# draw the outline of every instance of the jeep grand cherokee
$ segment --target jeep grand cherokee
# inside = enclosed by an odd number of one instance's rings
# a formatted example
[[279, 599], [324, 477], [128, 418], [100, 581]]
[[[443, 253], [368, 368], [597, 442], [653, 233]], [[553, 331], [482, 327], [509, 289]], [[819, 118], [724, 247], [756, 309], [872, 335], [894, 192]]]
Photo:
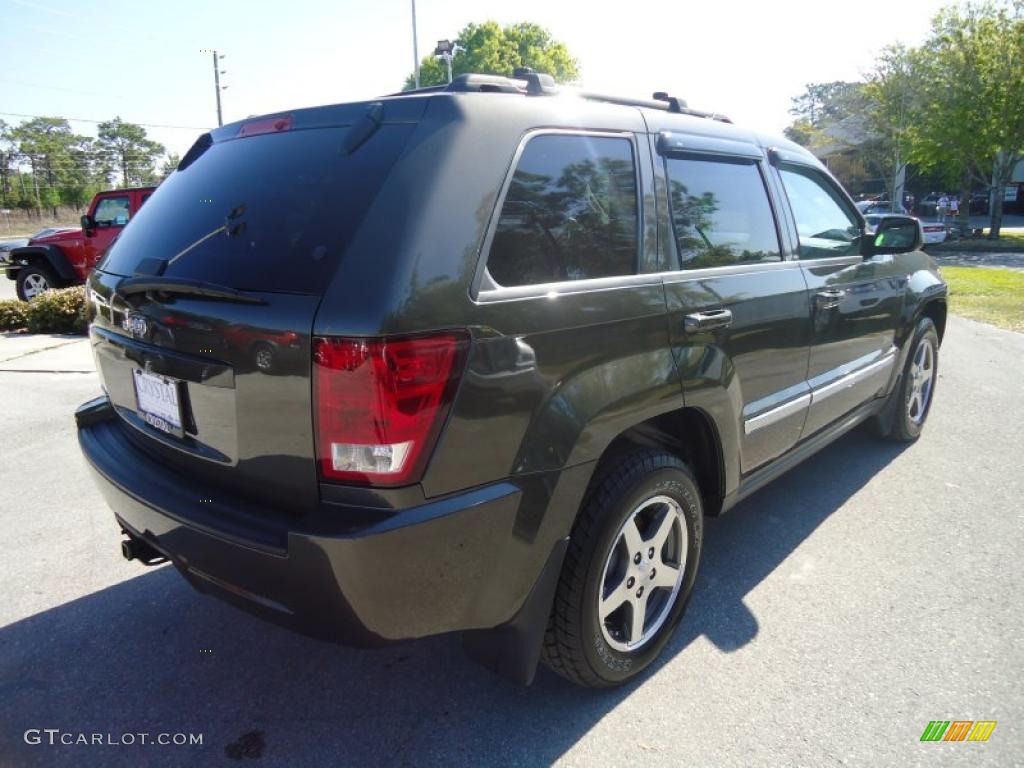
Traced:
[[864, 420], [898, 441], [917, 439], [930, 409], [946, 312], [946, 289], [912, 218], [888, 216], [871, 235], [850, 197], [811, 154], [790, 142], [751, 132], [660, 93], [649, 102], [558, 91], [549, 77], [527, 72], [516, 78], [464, 75], [452, 84], [359, 103], [304, 109], [223, 126], [201, 137], [126, 228], [90, 277], [91, 341], [104, 393], [77, 411], [80, 444], [125, 536], [123, 554], [147, 564], [170, 560], [196, 588], [316, 637], [367, 646], [460, 630], [470, 655], [513, 680], [531, 681], [539, 658], [575, 683], [615, 685], [639, 674], [665, 646], [693, 590], [701, 553], [703, 518], [720, 513]]

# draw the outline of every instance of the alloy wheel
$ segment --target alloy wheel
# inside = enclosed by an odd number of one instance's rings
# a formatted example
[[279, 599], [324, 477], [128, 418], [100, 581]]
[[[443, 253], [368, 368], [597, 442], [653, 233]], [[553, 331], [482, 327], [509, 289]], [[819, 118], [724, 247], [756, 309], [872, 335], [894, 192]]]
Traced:
[[37, 273], [32, 273], [27, 276], [23, 282], [23, 292], [26, 299], [32, 299], [50, 288], [48, 282], [44, 276]]
[[598, 593], [598, 617], [604, 639], [613, 648], [622, 652], [632, 652], [646, 643], [658, 633], [671, 611], [682, 584], [688, 548], [688, 532], [683, 512], [679, 502], [668, 496], [660, 495], [646, 499], [634, 508], [617, 534], [603, 570]]
[[922, 338], [914, 354], [909, 372], [910, 380], [910, 390], [907, 406], [907, 412], [910, 419], [916, 424], [923, 424], [933, 390], [935, 369], [935, 356], [934, 349], [929, 339]]

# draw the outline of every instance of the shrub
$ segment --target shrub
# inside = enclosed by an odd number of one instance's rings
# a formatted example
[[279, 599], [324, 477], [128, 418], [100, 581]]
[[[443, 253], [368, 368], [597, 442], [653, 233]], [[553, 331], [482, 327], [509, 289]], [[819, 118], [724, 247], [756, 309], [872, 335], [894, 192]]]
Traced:
[[28, 302], [26, 310], [26, 325], [31, 333], [73, 333], [84, 334], [87, 329], [85, 290], [82, 285], [68, 288], [46, 291]]
[[6, 331], [19, 329], [25, 327], [27, 320], [27, 314], [28, 304], [17, 299], [0, 300], [0, 330]]

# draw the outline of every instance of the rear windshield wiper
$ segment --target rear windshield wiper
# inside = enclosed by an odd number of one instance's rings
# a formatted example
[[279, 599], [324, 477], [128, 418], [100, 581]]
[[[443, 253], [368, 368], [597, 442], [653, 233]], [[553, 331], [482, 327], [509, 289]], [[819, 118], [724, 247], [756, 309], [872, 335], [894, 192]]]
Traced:
[[141, 276], [123, 279], [115, 289], [114, 296], [124, 298], [133, 294], [153, 292], [204, 297], [249, 304], [266, 304], [264, 300], [232, 288], [194, 279], [157, 276]]

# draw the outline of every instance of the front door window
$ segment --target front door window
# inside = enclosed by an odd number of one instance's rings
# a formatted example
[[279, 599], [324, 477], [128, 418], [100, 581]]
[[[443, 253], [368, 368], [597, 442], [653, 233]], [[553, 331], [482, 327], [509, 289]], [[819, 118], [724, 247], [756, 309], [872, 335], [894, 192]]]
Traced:
[[784, 166], [779, 169], [796, 223], [799, 237], [799, 253], [801, 259], [813, 259], [855, 255], [860, 252], [860, 225], [854, 214], [847, 209], [837, 192], [811, 169]]
[[98, 228], [121, 226], [127, 225], [130, 215], [130, 208], [129, 197], [125, 196], [107, 197], [99, 201], [93, 217]]

